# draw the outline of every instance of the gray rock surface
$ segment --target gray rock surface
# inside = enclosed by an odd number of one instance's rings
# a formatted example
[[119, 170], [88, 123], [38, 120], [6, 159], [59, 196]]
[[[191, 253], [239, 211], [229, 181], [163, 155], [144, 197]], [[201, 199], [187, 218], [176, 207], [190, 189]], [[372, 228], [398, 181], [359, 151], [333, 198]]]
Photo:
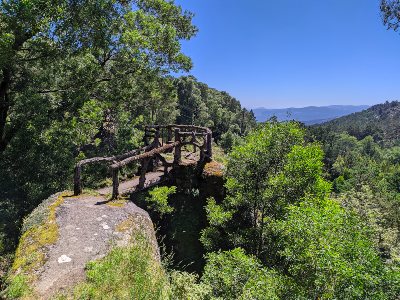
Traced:
[[[85, 279], [85, 265], [89, 262], [104, 257], [113, 246], [127, 245], [133, 232], [139, 230], [148, 236], [155, 246], [157, 257], [158, 249], [152, 222], [147, 212], [141, 209], [131, 202], [124, 203], [119, 206], [109, 205], [104, 197], [98, 196], [83, 195], [78, 197], [65, 197], [65, 201], [57, 208], [56, 219], [59, 229], [59, 237], [56, 243], [48, 248], [47, 259], [34, 286], [37, 293], [41, 298], [46, 299], [63, 290], [67, 290]], [[133, 228], [122, 230], [117, 226], [129, 219], [132, 219]]]

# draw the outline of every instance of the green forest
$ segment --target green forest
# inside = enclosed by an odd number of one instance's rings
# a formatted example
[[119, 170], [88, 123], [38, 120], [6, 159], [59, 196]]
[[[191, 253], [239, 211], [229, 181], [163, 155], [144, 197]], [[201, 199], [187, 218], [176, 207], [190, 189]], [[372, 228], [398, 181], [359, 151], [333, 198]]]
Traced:
[[[27, 287], [27, 279], [12, 273], [15, 255], [28, 215], [52, 194], [73, 189], [74, 164], [85, 158], [114, 155], [142, 147], [146, 124], [181, 124], [207, 127], [213, 131], [214, 160], [223, 166], [223, 197], [206, 197], [204, 206], [198, 208], [206, 217], [195, 237], [198, 254], [193, 268], [177, 263], [173, 251], [161, 249], [163, 264], [154, 266], [147, 241], [139, 237], [131, 247], [114, 249], [106, 257], [87, 266], [87, 279], [71, 293], [53, 299], [185, 299], [201, 300], [244, 299], [400, 299], [400, 101], [389, 102], [322, 124], [308, 127], [296, 121], [278, 122], [275, 118], [257, 124], [254, 114], [228, 93], [210, 87], [191, 75], [177, 76], [170, 75], [189, 71], [193, 66], [191, 58], [182, 53], [181, 43], [194, 37], [200, 29], [193, 25], [193, 13], [168, 0], [83, 0], [79, 1], [5, 0], [0, 3], [0, 299], [34, 299], [34, 295]], [[163, 226], [174, 214], [173, 203], [185, 194], [174, 186], [165, 185], [146, 192], [141, 199], [156, 225]], [[380, 7], [384, 25], [397, 32], [400, 21], [400, 2], [383, 0]], [[97, 170], [87, 169], [87, 187], [95, 189], [106, 184]], [[189, 197], [197, 200], [203, 192], [193, 189]]]

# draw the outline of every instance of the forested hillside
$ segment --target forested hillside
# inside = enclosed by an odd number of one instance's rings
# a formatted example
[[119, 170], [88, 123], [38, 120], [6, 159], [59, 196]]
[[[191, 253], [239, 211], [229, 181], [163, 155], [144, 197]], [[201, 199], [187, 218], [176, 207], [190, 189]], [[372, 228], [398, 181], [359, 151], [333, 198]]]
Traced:
[[361, 112], [354, 113], [350, 115], [346, 116], [315, 126], [315, 130], [323, 134], [324, 131], [329, 132], [345, 132], [359, 139], [361, 139], [367, 136], [372, 136], [374, 140], [381, 143], [390, 145], [397, 144], [400, 138], [400, 102], [396, 101], [375, 105]]
[[333, 195], [342, 206], [358, 215], [363, 223], [371, 230], [372, 237], [383, 259], [390, 263], [398, 261], [400, 256], [400, 212], [398, 208], [400, 197], [400, 149], [399, 145], [400, 115], [400, 103], [395, 101], [373, 106], [367, 110], [337, 119], [320, 125], [309, 127], [308, 132], [309, 138], [320, 142], [325, 154], [324, 161], [326, 176], [333, 184]]
[[256, 126], [256, 122], [254, 114], [241, 106], [240, 102], [228, 94], [209, 87], [205, 84], [198, 81], [192, 76], [178, 78], [175, 82], [177, 90], [179, 109], [179, 115], [176, 121], [181, 124], [190, 124], [206, 126], [212, 129], [214, 138], [218, 142], [225, 148], [229, 149], [240, 136], [243, 136]]

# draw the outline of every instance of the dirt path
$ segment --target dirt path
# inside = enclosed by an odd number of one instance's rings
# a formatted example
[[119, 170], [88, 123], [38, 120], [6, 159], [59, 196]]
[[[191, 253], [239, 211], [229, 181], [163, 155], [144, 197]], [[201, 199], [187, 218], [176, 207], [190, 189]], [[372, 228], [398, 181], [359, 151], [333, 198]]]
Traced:
[[[139, 183], [139, 176], [137, 176], [133, 178], [132, 179], [121, 182], [120, 181], [119, 189], [119, 193], [120, 195], [124, 195], [129, 193], [135, 190], [136, 187]], [[146, 176], [145, 187], [146, 187], [150, 186], [159, 182], [163, 179], [164, 172], [160, 171], [155, 171], [157, 172], [150, 172], [146, 174]], [[112, 192], [112, 187], [103, 187], [105, 188], [98, 189], [97, 192], [101, 195], [110, 195]]]
[[145, 224], [154, 234], [153, 225], [147, 213], [131, 202], [126, 203], [119, 207], [108, 205], [104, 196], [96, 196], [82, 195], [84, 196], [65, 198], [64, 202], [58, 207], [56, 215], [56, 220], [59, 227], [59, 238], [55, 245], [50, 247], [47, 257], [49, 257], [43, 268], [35, 288], [39, 294], [43, 299], [47, 299], [56, 292], [72, 287], [78, 282], [84, 280], [85, 276], [85, 266], [87, 262], [103, 257], [109, 252], [110, 246], [115, 244], [119, 245], [126, 244], [130, 236], [130, 232], [122, 232], [116, 227], [124, 221], [130, 218], [134, 219], [135, 224]]

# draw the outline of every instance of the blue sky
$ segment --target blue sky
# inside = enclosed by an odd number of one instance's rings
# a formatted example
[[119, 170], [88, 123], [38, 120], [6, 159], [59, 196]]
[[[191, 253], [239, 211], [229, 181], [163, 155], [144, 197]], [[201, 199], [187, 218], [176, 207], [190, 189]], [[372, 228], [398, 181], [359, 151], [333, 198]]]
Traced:
[[177, 0], [176, 3], [195, 13], [194, 23], [198, 26], [199, 32], [195, 38], [183, 44], [183, 51], [193, 59], [194, 67], [190, 73], [209, 86], [226, 91], [239, 100], [248, 108], [263, 107], [271, 108], [300, 107], [311, 105], [321, 106], [335, 104], [374, 104], [392, 100], [400, 99], [400, 34], [386, 29], [382, 24], [379, 12], [379, 0]]

